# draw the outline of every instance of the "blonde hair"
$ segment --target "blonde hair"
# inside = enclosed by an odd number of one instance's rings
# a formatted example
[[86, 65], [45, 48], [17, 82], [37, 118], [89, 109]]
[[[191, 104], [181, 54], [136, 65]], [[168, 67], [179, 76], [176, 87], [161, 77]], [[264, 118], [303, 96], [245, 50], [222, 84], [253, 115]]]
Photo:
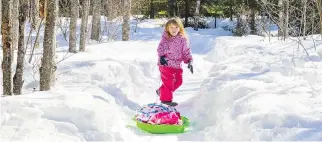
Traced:
[[175, 18], [171, 18], [170, 21], [169, 19], [165, 25], [165, 30], [167, 33], [169, 38], [170, 36], [171, 38], [171, 35], [169, 31], [170, 24], [171, 25], [175, 25], [179, 27], [179, 34], [184, 37], [184, 38], [188, 40], [188, 38], [185, 31], [183, 24], [180, 18], [176, 17]]

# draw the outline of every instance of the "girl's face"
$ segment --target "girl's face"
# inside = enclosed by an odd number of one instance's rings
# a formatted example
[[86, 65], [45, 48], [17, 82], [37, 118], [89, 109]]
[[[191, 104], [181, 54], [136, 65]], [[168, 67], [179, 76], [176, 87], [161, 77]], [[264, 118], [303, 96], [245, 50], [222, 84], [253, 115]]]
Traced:
[[170, 24], [168, 28], [169, 33], [173, 36], [176, 36], [177, 35], [179, 31], [179, 27], [177, 25], [171, 24]]

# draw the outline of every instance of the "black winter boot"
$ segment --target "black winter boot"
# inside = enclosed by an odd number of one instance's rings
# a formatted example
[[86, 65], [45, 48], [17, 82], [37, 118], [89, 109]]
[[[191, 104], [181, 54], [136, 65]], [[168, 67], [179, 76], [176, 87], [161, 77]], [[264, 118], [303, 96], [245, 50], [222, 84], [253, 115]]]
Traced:
[[173, 106], [177, 106], [178, 104], [178, 103], [170, 101], [161, 101], [161, 103], [166, 105]]

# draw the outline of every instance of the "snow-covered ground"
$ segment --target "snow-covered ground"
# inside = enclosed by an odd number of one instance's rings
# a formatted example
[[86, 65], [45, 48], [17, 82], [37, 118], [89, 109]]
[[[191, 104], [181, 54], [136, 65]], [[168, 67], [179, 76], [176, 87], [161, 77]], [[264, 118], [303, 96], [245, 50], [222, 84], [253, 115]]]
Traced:
[[[100, 43], [90, 42], [85, 52], [80, 52], [76, 54], [66, 54], [68, 47], [61, 34], [58, 37], [57, 61], [60, 61], [57, 70], [57, 81], [55, 86], [52, 90], [44, 92], [37, 91], [39, 77], [37, 73], [38, 68], [33, 68], [33, 64], [26, 64], [25, 81], [23, 90], [24, 94], [19, 96], [1, 97], [1, 141], [130, 141], [203, 141], [226, 140], [281, 140], [285, 141], [302, 140], [322, 140], [322, 61], [317, 52], [310, 46], [314, 45], [310, 40], [302, 42], [308, 50], [310, 57], [306, 55], [302, 48], [298, 48], [296, 42], [290, 40], [285, 42], [279, 41], [274, 38], [269, 43], [266, 38], [257, 36], [237, 37], [232, 37], [230, 33], [221, 28], [213, 29], [201, 29], [197, 31], [187, 28], [194, 59], [194, 74], [190, 73], [184, 64], [183, 85], [175, 93], [174, 100], [179, 102], [178, 110], [192, 121], [188, 132], [181, 134], [155, 135], [146, 133], [134, 127], [131, 118], [135, 113], [136, 109], [145, 104], [157, 101], [155, 90], [161, 83], [160, 76], [157, 66], [157, 56], [156, 49], [159, 42], [162, 30], [161, 26], [167, 19], [158, 19], [156, 20], [145, 20], [138, 24], [137, 32], [131, 35], [131, 41], [113, 41], [106, 43]], [[321, 41], [315, 41], [318, 50], [322, 50]], [[36, 56], [33, 61], [39, 61], [40, 56]], [[41, 53], [40, 48], [36, 53]]]

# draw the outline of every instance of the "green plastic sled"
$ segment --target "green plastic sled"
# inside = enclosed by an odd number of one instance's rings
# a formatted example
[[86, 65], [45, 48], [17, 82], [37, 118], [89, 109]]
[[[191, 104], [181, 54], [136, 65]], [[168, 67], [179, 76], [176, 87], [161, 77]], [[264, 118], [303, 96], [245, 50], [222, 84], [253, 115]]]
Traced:
[[137, 127], [147, 132], [154, 134], [161, 134], [178, 133], [184, 133], [186, 128], [189, 126], [189, 119], [183, 116], [181, 116], [181, 118], [183, 121], [183, 125], [168, 125], [164, 124], [156, 125], [145, 123], [135, 120], [136, 122]]

